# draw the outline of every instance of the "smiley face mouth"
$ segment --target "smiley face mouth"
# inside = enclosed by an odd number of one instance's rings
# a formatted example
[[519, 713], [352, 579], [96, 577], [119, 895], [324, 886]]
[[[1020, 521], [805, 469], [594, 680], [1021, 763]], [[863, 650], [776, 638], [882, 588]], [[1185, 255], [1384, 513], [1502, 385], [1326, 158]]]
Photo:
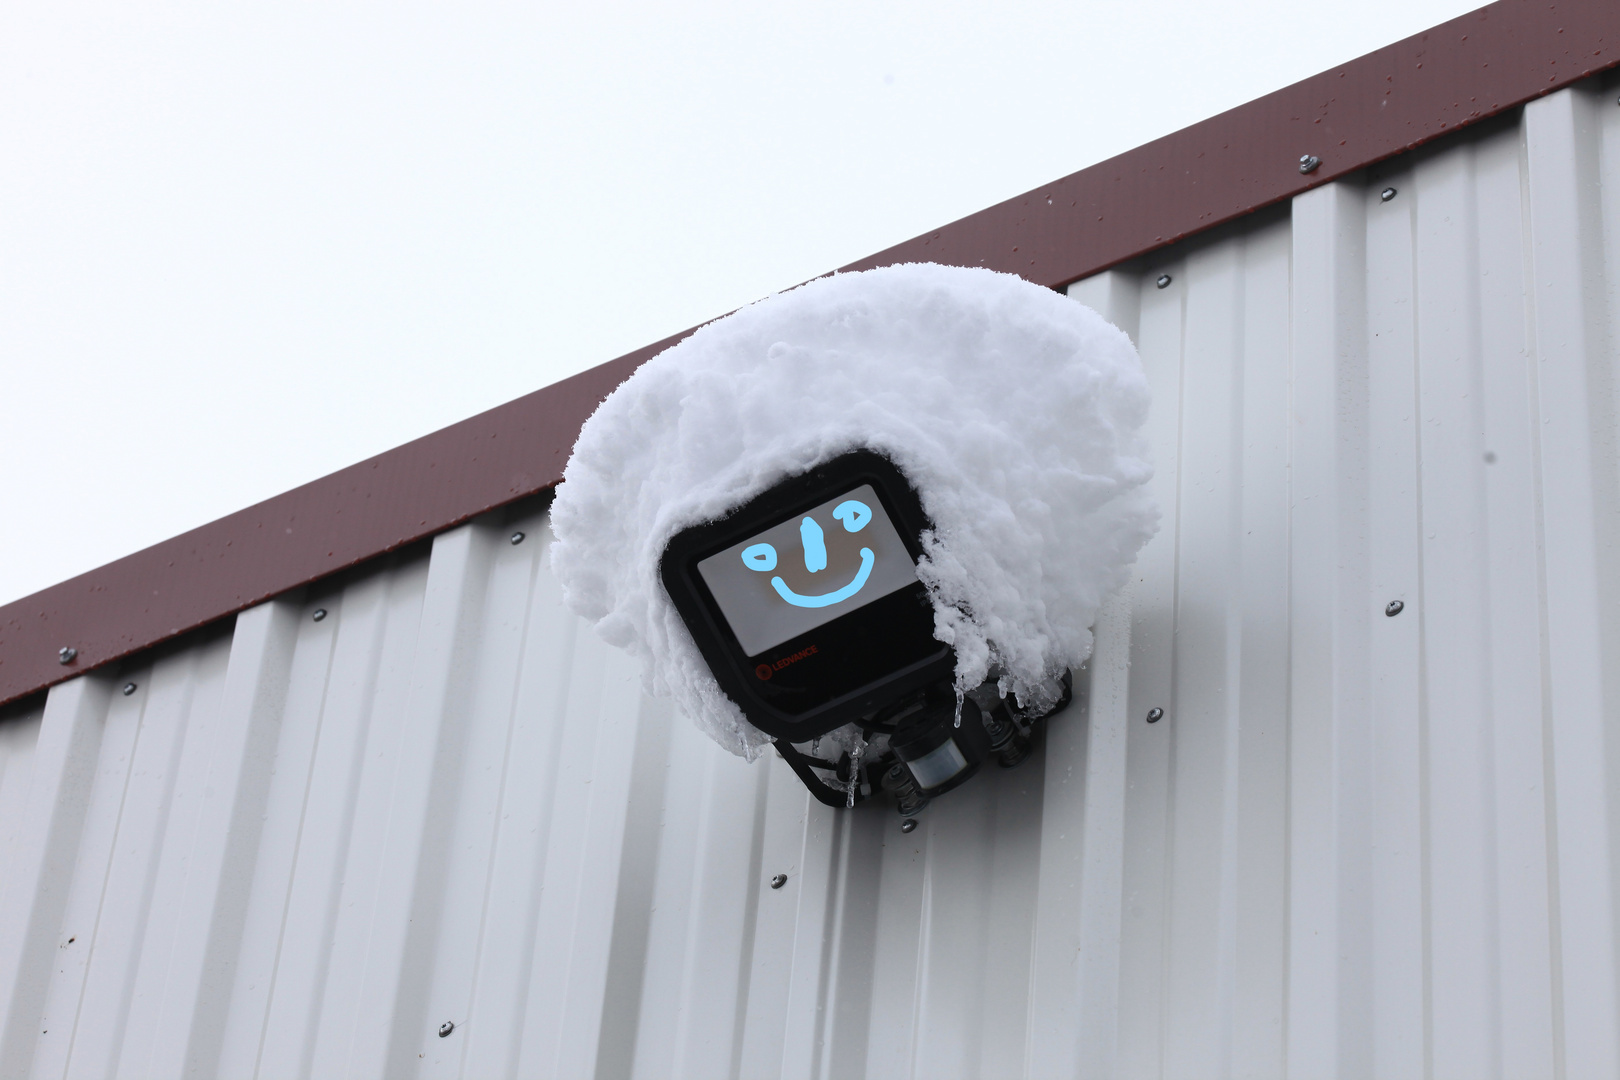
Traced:
[[780, 576], [772, 576], [771, 583], [780, 597], [790, 605], [803, 608], [819, 608], [832, 605], [854, 596], [866, 583], [874, 566], [875, 556], [870, 548], [862, 547], [860, 551], [861, 566], [852, 580], [841, 588], [831, 592], [814, 596], [807, 596], [793, 592]]

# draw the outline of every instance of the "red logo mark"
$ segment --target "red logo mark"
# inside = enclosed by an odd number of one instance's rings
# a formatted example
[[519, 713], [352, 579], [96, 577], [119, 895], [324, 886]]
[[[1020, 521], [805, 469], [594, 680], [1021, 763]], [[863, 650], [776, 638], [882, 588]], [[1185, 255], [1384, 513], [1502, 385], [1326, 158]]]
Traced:
[[762, 680], [768, 680], [772, 677], [773, 673], [810, 656], [818, 654], [820, 649], [815, 645], [811, 645], [799, 651], [770, 663], [762, 663], [756, 666], [755, 671], [757, 677]]

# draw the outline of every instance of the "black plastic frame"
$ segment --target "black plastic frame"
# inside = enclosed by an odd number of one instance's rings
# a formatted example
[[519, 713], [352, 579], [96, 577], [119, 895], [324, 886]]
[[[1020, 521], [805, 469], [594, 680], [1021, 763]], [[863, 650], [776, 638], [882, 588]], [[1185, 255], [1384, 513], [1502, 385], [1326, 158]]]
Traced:
[[[815, 707], [797, 714], [778, 708], [759, 692], [752, 661], [743, 651], [697, 569], [697, 562], [826, 500], [830, 494], [866, 483], [873, 487], [914, 561], [922, 556], [921, 535], [932, 526], [911, 483], [891, 460], [874, 450], [854, 450], [783, 481], [720, 520], [687, 528], [670, 540], [659, 567], [664, 585], [720, 686], [756, 727], [782, 742], [806, 741], [857, 719], [888, 702], [952, 675], [955, 663], [954, 651], [943, 642], [924, 658], [852, 688]], [[872, 617], [866, 606], [821, 626], [812, 633], [830, 636]], [[920, 583], [913, 588], [925, 600], [927, 592]]]

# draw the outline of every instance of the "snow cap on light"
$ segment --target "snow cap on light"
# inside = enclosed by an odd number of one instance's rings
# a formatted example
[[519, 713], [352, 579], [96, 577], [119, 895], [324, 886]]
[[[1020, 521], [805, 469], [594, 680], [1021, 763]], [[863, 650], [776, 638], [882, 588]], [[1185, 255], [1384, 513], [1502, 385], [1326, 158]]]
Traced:
[[1141, 431], [1151, 397], [1129, 338], [1086, 306], [1012, 275], [932, 264], [909, 264], [827, 277], [761, 301], [706, 326], [643, 365], [608, 397], [582, 429], [554, 501], [552, 563], [570, 609], [594, 622], [602, 638], [639, 656], [650, 691], [669, 696], [721, 745], [751, 759], [768, 740], [720, 690], [660, 581], [659, 561], [670, 538], [688, 526], [720, 519], [779, 482], [855, 448], [872, 448], [891, 458], [913, 484], [932, 523], [917, 572], [933, 598], [936, 636], [956, 650], [956, 685], [965, 692], [992, 676], [1027, 705], [1050, 706], [1051, 679], [1091, 654], [1091, 626], [1105, 597], [1123, 584], [1136, 554], [1157, 528], [1158, 509], [1146, 486], [1152, 472]]

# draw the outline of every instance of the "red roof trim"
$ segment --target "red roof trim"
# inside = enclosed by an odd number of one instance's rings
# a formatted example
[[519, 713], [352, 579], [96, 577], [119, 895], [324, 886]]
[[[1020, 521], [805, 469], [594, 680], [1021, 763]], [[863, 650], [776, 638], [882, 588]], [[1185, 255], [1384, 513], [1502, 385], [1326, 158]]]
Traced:
[[[844, 270], [923, 260], [992, 267], [1057, 287], [1269, 205], [1541, 96], [1620, 62], [1620, 5], [1610, 0], [1503, 0], [872, 256]], [[0, 608], [0, 705], [555, 485], [579, 429], [602, 398], [645, 360], [686, 335], [680, 334]], [[1309, 153], [1322, 163], [1303, 175], [1298, 160]], [[76, 649], [72, 663], [59, 663], [59, 648]]]

